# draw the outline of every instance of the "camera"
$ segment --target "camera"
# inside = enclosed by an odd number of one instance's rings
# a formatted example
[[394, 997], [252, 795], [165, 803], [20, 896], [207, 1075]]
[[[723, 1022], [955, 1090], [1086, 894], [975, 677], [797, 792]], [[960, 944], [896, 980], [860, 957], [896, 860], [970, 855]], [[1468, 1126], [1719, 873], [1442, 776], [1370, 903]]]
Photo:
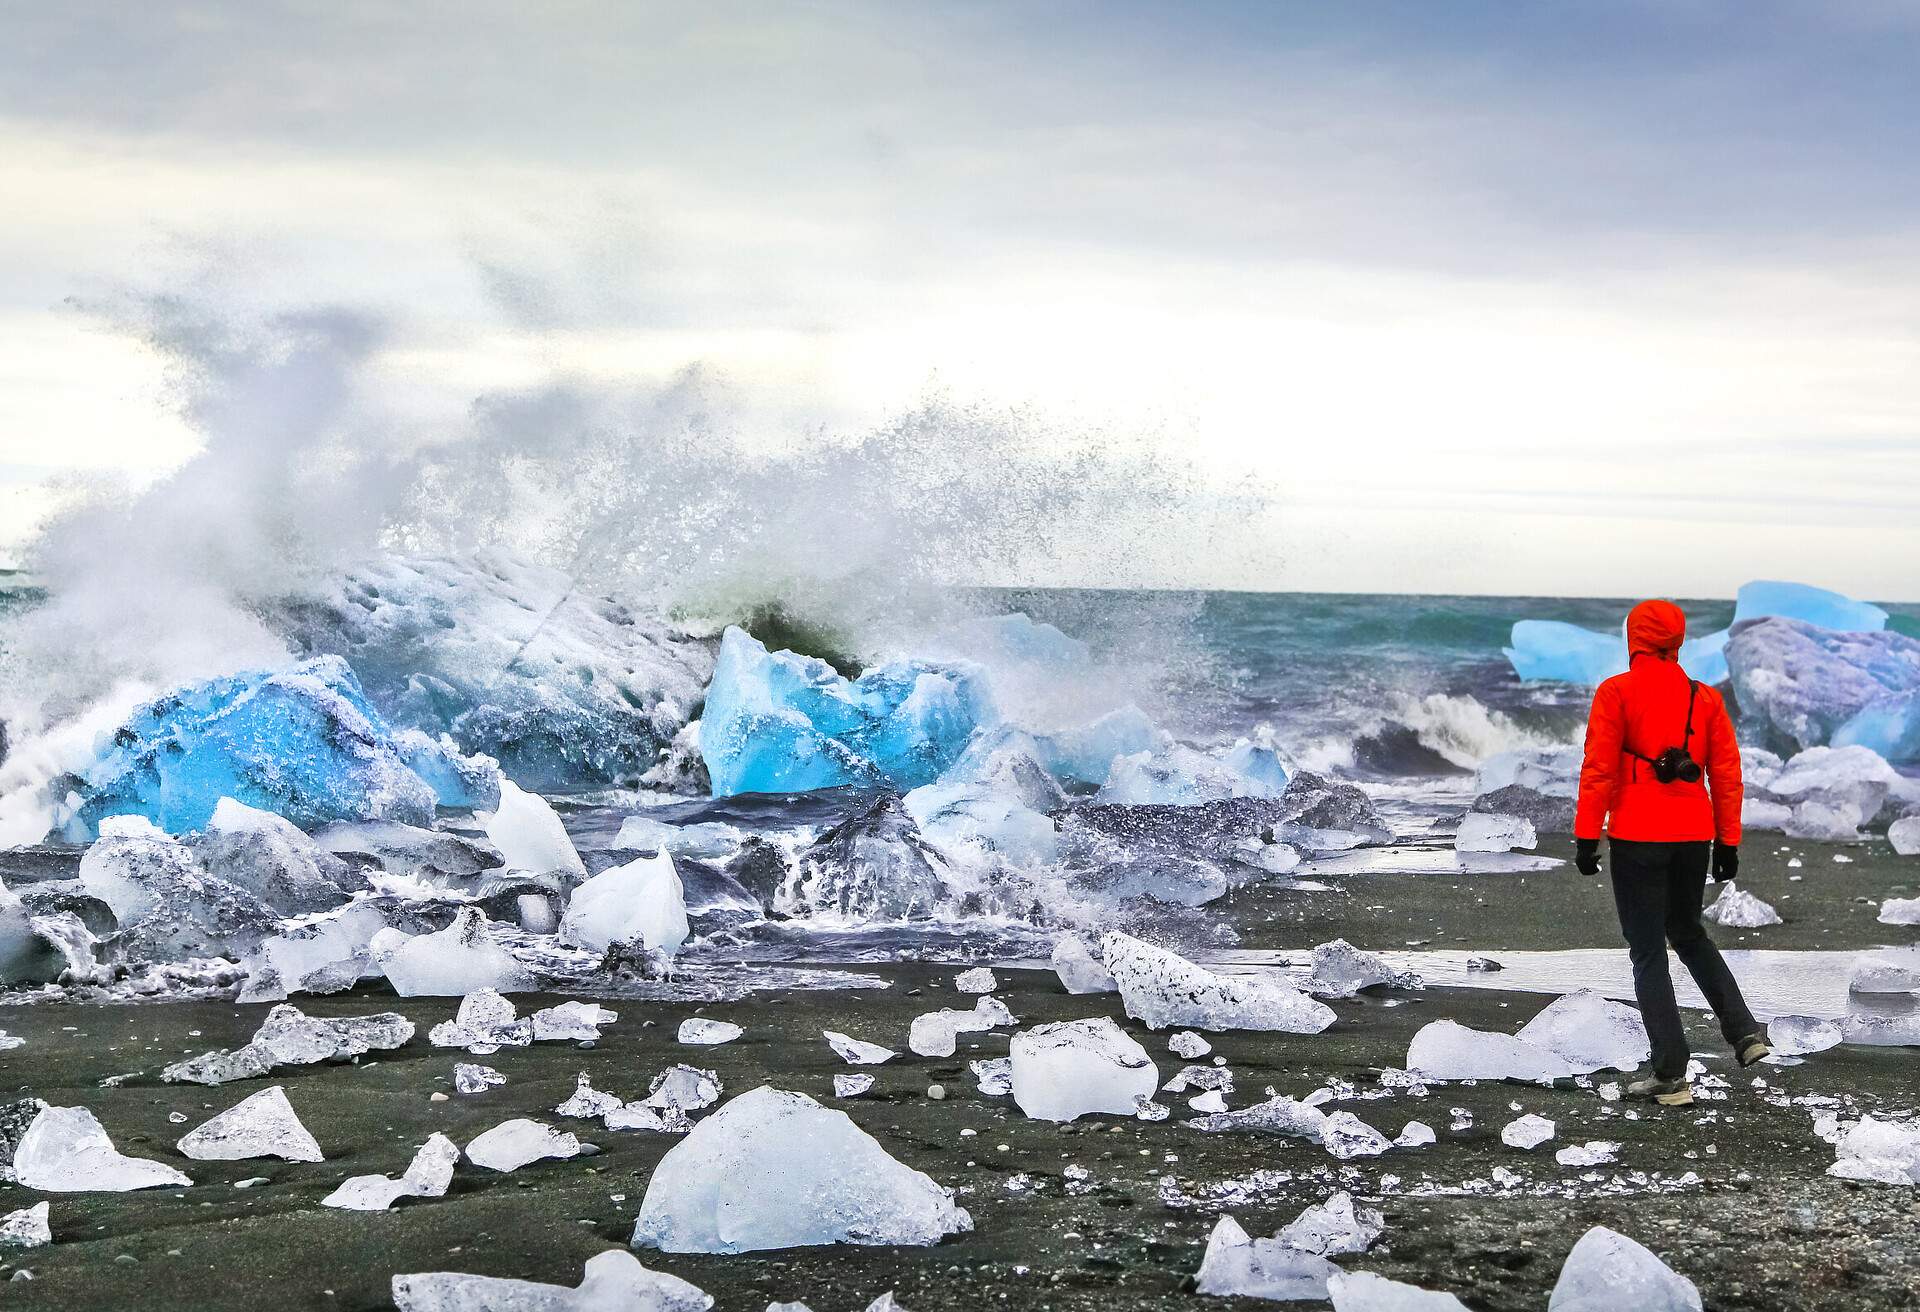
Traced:
[[1663, 783], [1681, 782], [1696, 783], [1702, 778], [1702, 768], [1682, 747], [1670, 747], [1664, 751], [1651, 763], [1656, 779]]

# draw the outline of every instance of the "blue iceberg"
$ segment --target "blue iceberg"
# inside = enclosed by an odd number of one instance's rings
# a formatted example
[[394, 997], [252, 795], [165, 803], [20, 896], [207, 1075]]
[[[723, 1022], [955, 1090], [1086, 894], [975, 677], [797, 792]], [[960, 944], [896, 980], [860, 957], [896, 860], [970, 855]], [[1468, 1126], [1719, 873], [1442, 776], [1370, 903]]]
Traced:
[[984, 674], [977, 666], [903, 660], [879, 666], [849, 681], [825, 662], [786, 651], [772, 652], [740, 628], [730, 626], [724, 633], [701, 721], [701, 748], [714, 797], [751, 792], [801, 792], [847, 785], [910, 789], [931, 782], [956, 761], [977, 728], [997, 719]]
[[[1521, 679], [1531, 681], [1557, 681], [1593, 687], [1628, 668], [1628, 652], [1624, 632], [1601, 633], [1560, 621], [1522, 620], [1513, 625], [1511, 643], [1504, 653]], [[1722, 684], [1729, 677], [1724, 654], [1729, 632], [1721, 629], [1686, 641], [1681, 648], [1680, 662], [1692, 677], [1706, 684]]]
[[1865, 746], [1892, 762], [1920, 761], [1920, 641], [1892, 631], [1846, 632], [1785, 618], [1768, 618], [1739, 626], [1727, 650], [1745, 737], [1787, 755], [1815, 746]]
[[476, 779], [482, 769], [476, 762], [447, 760], [437, 746], [417, 734], [403, 740], [372, 707], [350, 667], [341, 658], [328, 655], [283, 671], [239, 673], [180, 689], [143, 706], [116, 731], [106, 751], [81, 775], [79, 822], [90, 831], [111, 815], [142, 815], [170, 834], [204, 829], [223, 796], [282, 816], [305, 829], [336, 820], [390, 820], [423, 827], [431, 825], [439, 796], [408, 759], [450, 779]]
[[1082, 726], [1035, 738], [1044, 766], [1058, 780], [1098, 787], [1105, 784], [1116, 758], [1154, 752], [1168, 742], [1166, 737], [1136, 705], [1129, 704]]
[[1889, 617], [1886, 611], [1869, 603], [1856, 601], [1836, 592], [1804, 584], [1756, 579], [1744, 585], [1739, 590], [1733, 624], [1770, 617], [1793, 619], [1825, 629], [1847, 632], [1878, 632], [1884, 629]]

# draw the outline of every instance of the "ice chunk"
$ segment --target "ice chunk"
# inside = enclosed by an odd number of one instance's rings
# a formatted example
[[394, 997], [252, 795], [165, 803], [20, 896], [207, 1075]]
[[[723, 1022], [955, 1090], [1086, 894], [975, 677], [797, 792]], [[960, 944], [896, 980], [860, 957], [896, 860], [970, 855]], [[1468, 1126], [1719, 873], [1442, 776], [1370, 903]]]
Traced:
[[1896, 854], [1904, 856], [1920, 855], [1920, 813], [1901, 817], [1893, 821], [1888, 828], [1888, 839]]
[[1848, 598], [1839, 593], [1805, 584], [1755, 579], [1743, 585], [1737, 595], [1733, 624], [1769, 617], [1786, 617], [1829, 630], [1860, 632], [1876, 632], [1885, 629], [1889, 617], [1886, 611], [1877, 606]]
[[1455, 839], [1456, 850], [1466, 852], [1505, 852], [1520, 848], [1531, 850], [1536, 846], [1537, 839], [1534, 824], [1529, 820], [1515, 816], [1472, 811], [1462, 818]]
[[1741, 818], [1743, 829], [1784, 832], [1793, 821], [1794, 809], [1786, 804], [1768, 801], [1748, 795], [1743, 801]]
[[1517, 1032], [1518, 1040], [1563, 1058], [1578, 1073], [1589, 1073], [1606, 1068], [1630, 1072], [1650, 1058], [1650, 1043], [1637, 1010], [1587, 989], [1554, 999]]
[[1596, 1226], [1587, 1231], [1569, 1253], [1549, 1300], [1548, 1312], [1613, 1312], [1630, 1307], [1635, 1312], [1701, 1312], [1702, 1302], [1694, 1283], [1677, 1274], [1644, 1246], [1605, 1227]]
[[596, 1003], [570, 1001], [536, 1011], [531, 1017], [533, 1041], [591, 1041], [599, 1038], [601, 1028], [618, 1020], [618, 1013]]
[[1016, 1103], [1029, 1118], [1068, 1122], [1088, 1114], [1105, 1113], [1132, 1116], [1137, 1098], [1153, 1096], [1159, 1085], [1158, 1071], [1145, 1049], [1106, 1017], [1042, 1025], [1015, 1035], [1010, 1044], [1012, 1094]]
[[1359, 949], [1342, 939], [1315, 946], [1312, 958], [1311, 973], [1306, 985], [1307, 991], [1322, 996], [1351, 997], [1363, 989], [1382, 986], [1405, 988], [1420, 988], [1423, 982], [1416, 972], [1394, 970], [1376, 955]]
[[191, 1185], [190, 1178], [163, 1163], [120, 1155], [94, 1114], [84, 1107], [43, 1106], [20, 1138], [12, 1160], [13, 1176], [24, 1187], [44, 1192], [120, 1192], [171, 1185]]
[[113, 942], [118, 955], [135, 960], [163, 961], [198, 956], [239, 956], [255, 948], [277, 923], [275, 912], [252, 893], [202, 871], [191, 850], [141, 816], [113, 816], [101, 821], [101, 836], [85, 851], [77, 876], [83, 891], [109, 905], [121, 930]]
[[958, 1034], [969, 1032], [983, 1032], [999, 1025], [1012, 1025], [1014, 1020], [1003, 1004], [989, 995], [978, 998], [973, 1009], [966, 1011], [946, 1009], [916, 1017], [910, 1026], [909, 1049], [920, 1056], [951, 1056], [956, 1051]]
[[966, 663], [944, 665], [907, 661], [877, 666], [848, 681], [825, 662], [786, 651], [772, 652], [741, 629], [730, 626], [724, 633], [702, 716], [701, 749], [715, 797], [752, 792], [803, 792], [846, 785], [890, 784], [907, 790], [932, 781], [955, 761], [975, 729], [996, 719], [983, 669]]
[[319, 1162], [325, 1159], [320, 1147], [296, 1116], [281, 1086], [273, 1086], [254, 1093], [182, 1137], [176, 1147], [190, 1159], [227, 1161], [271, 1157], [290, 1161]]
[[1520, 784], [1509, 784], [1475, 797], [1471, 808], [1472, 812], [1523, 818], [1534, 827], [1536, 837], [1539, 832], [1566, 834], [1572, 833], [1575, 814], [1575, 800], [1570, 796], [1552, 796]]
[[823, 1031], [824, 1036], [835, 1053], [848, 1063], [855, 1065], [872, 1065], [884, 1063], [897, 1055], [894, 1050], [852, 1038], [844, 1034], [832, 1031]]
[[683, 1044], [705, 1046], [724, 1044], [739, 1038], [744, 1032], [741, 1027], [733, 1023], [696, 1017], [690, 1017], [682, 1022], [677, 1033], [677, 1040]]
[[645, 1104], [665, 1111], [683, 1114], [703, 1109], [718, 1101], [723, 1091], [723, 1086], [716, 1072], [677, 1063], [663, 1071], [652, 1080]]
[[1520, 1037], [1471, 1029], [1448, 1019], [1430, 1023], [1417, 1032], [1409, 1049], [1405, 1068], [1433, 1080], [1517, 1080], [1546, 1083], [1578, 1073], [1564, 1056]]
[[1437, 1134], [1429, 1125], [1420, 1121], [1408, 1121], [1394, 1140], [1394, 1147], [1411, 1148], [1429, 1145], [1437, 1142]]
[[1731, 881], [1723, 885], [1718, 897], [1703, 913], [1706, 918], [1723, 926], [1743, 928], [1754, 928], [1784, 923], [1782, 919], [1771, 905], [1749, 892], [1740, 889]]
[[1325, 1258], [1300, 1250], [1278, 1239], [1254, 1239], [1230, 1216], [1221, 1216], [1211, 1233], [1196, 1279], [1196, 1292], [1209, 1295], [1242, 1296], [1283, 1301], [1325, 1300], [1329, 1280], [1340, 1270]]
[[340, 904], [362, 883], [351, 876], [344, 861], [318, 847], [303, 831], [282, 817], [226, 797], [220, 798], [205, 828], [193, 847], [208, 874], [248, 891], [283, 915], [299, 915], [327, 910]]
[[51, 1244], [52, 1237], [49, 1221], [50, 1203], [43, 1201], [28, 1207], [10, 1212], [0, 1217], [0, 1250], [34, 1248]]
[[43, 916], [32, 915], [22, 900], [0, 881], [0, 986], [21, 983], [41, 983], [57, 981], [63, 971], [73, 966], [92, 967], [94, 935], [71, 913]]
[[710, 860], [723, 859], [734, 854], [746, 838], [744, 831], [725, 822], [708, 822], [685, 825], [670, 824], [646, 815], [633, 815], [624, 819], [611, 845], [612, 849], [645, 853], [668, 853], [677, 857]]
[[1904, 1125], [1867, 1115], [1844, 1132], [1836, 1144], [1837, 1161], [1828, 1169], [1828, 1174], [1844, 1178], [1891, 1184], [1920, 1185], [1920, 1125]]
[[1285, 1096], [1276, 1096], [1262, 1103], [1234, 1111], [1214, 1114], [1188, 1121], [1188, 1128], [1209, 1132], [1244, 1131], [1281, 1135], [1321, 1141], [1328, 1117], [1316, 1107]]
[[1772, 618], [1744, 625], [1729, 643], [1727, 655], [1747, 737], [1783, 753], [1824, 744], [1867, 748], [1892, 761], [1920, 760], [1920, 641], [1897, 632], [1849, 633], [1823, 629], [1792, 619]]
[[1205, 1030], [1242, 1029], [1318, 1034], [1336, 1019], [1332, 1009], [1294, 988], [1272, 981], [1215, 974], [1172, 953], [1114, 931], [1102, 939], [1103, 956], [1118, 984], [1126, 1013], [1155, 1029], [1184, 1025]]
[[499, 1172], [510, 1172], [538, 1160], [572, 1158], [580, 1152], [580, 1141], [572, 1134], [529, 1119], [515, 1117], [482, 1133], [467, 1144], [464, 1155], [475, 1164]]
[[684, 1117], [667, 1113], [637, 1100], [605, 1113], [603, 1123], [609, 1130], [636, 1130], [680, 1134], [688, 1132], [692, 1124]]
[[502, 1278], [446, 1272], [394, 1275], [390, 1285], [397, 1312], [706, 1312], [715, 1300], [691, 1283], [666, 1273], [647, 1270], [631, 1252], [611, 1249], [586, 1260], [580, 1285], [570, 1287]]
[[1476, 795], [1488, 795], [1510, 787], [1522, 787], [1547, 797], [1571, 799], [1575, 796], [1581, 761], [1581, 748], [1526, 748], [1499, 753], [1482, 762], [1475, 772], [1474, 789]]
[[992, 970], [987, 967], [980, 967], [960, 973], [955, 979], [954, 986], [960, 992], [979, 994], [994, 992], [998, 986], [998, 982]]
[[[732, 1099], [665, 1154], [651, 1176], [633, 1233], [632, 1244], [677, 1252], [730, 1253], [833, 1243], [927, 1245], [971, 1228], [971, 1217], [932, 1179], [898, 1162], [842, 1113], [823, 1108], [805, 1095], [762, 1087]], [[767, 1180], [780, 1180], [782, 1188], [767, 1189]]]
[[278, 1067], [347, 1060], [375, 1050], [390, 1050], [404, 1045], [415, 1033], [413, 1022], [394, 1012], [330, 1019], [308, 1017], [288, 1003], [273, 1007], [247, 1046], [228, 1052], [212, 1052], [163, 1068], [162, 1080], [215, 1085], [237, 1079], [256, 1077]]
[[852, 1074], [840, 1073], [833, 1076], [835, 1096], [841, 1098], [859, 1097], [870, 1091], [874, 1083], [874, 1077], [866, 1074]]
[[1808, 1016], [1781, 1016], [1773, 1019], [1767, 1024], [1768, 1039], [1776, 1054], [1782, 1056], [1802, 1056], [1832, 1048], [1843, 1041], [1843, 1030], [1839, 1023], [1829, 1018]]
[[410, 876], [446, 886], [466, 886], [475, 875], [502, 869], [500, 855], [487, 845], [454, 834], [389, 821], [337, 822], [320, 827], [312, 836], [317, 848], [361, 865], [372, 865], [389, 874]]
[[384, 1175], [367, 1175], [348, 1178], [321, 1205], [351, 1210], [379, 1211], [387, 1209], [402, 1197], [442, 1197], [449, 1187], [460, 1152], [458, 1146], [442, 1134], [434, 1133], [417, 1153], [401, 1179], [396, 1181]]
[[969, 1068], [975, 1077], [978, 1090], [987, 1097], [1003, 1097], [1012, 1095], [1012, 1064], [1010, 1056], [1003, 1058], [979, 1059], [969, 1062]]
[[888, 794], [828, 830], [799, 856], [795, 889], [799, 912], [830, 912], [859, 922], [878, 919], [921, 919], [931, 916], [946, 894], [946, 886], [935, 864], [939, 856], [927, 845], [898, 796]]
[[205, 828], [222, 797], [273, 812], [304, 828], [339, 819], [392, 819], [418, 825], [430, 825], [438, 797], [410, 764], [391, 727], [368, 702], [352, 670], [339, 657], [323, 656], [283, 671], [240, 673], [179, 689], [139, 708], [111, 738], [111, 747], [81, 773], [81, 821], [91, 827], [111, 815], [139, 814], [175, 834]]
[[1138, 707], [1130, 704], [1084, 725], [1037, 739], [1042, 761], [1054, 778], [1098, 788], [1107, 782], [1116, 758], [1153, 752], [1167, 738]]
[[1596, 1140], [1559, 1149], [1555, 1154], [1556, 1162], [1562, 1166], [1578, 1168], [1590, 1168], [1610, 1163], [1616, 1160], [1621, 1146], [1618, 1142]]
[[491, 922], [478, 907], [462, 906], [449, 926], [439, 932], [408, 937], [385, 931], [397, 938], [381, 950], [381, 935], [370, 944], [374, 960], [401, 997], [462, 995], [485, 989], [504, 992], [531, 990], [536, 986], [532, 973], [509, 952], [492, 941], [488, 932]]
[[1310, 1206], [1301, 1212], [1296, 1220], [1280, 1230], [1275, 1238], [1302, 1251], [1328, 1256], [1364, 1253], [1384, 1231], [1384, 1218], [1378, 1210], [1357, 1207], [1350, 1193], [1343, 1190], [1330, 1196], [1324, 1204]]
[[1240, 739], [1220, 757], [1222, 764], [1238, 775], [1260, 786], [1259, 791], [1249, 790], [1244, 796], [1281, 796], [1290, 781], [1290, 776], [1276, 749], [1271, 745]]
[[454, 1083], [457, 1092], [464, 1094], [475, 1094], [506, 1083], [504, 1075], [489, 1066], [472, 1063], [456, 1063], [454, 1070]]
[[502, 1047], [525, 1047], [533, 1041], [532, 1021], [518, 1018], [514, 1004], [492, 988], [481, 988], [463, 997], [454, 1019], [437, 1025], [429, 1032], [429, 1043], [435, 1047], [460, 1047], [481, 1055], [496, 1051]]
[[596, 1090], [592, 1086], [589, 1075], [584, 1071], [577, 1074], [575, 1090], [569, 1097], [554, 1108], [554, 1114], [565, 1117], [583, 1119], [598, 1119], [624, 1105], [625, 1100], [615, 1095]]
[[1179, 744], [1168, 743], [1156, 749], [1116, 757], [1111, 761], [1109, 773], [1094, 799], [1103, 804], [1190, 806], [1234, 797], [1277, 797], [1286, 788], [1284, 770], [1277, 786], [1266, 771], [1257, 777], [1243, 774], [1226, 763]]
[[1211, 1044], [1203, 1037], [1194, 1031], [1182, 1031], [1170, 1036], [1168, 1043], [1169, 1050], [1178, 1056], [1190, 1060], [1206, 1055], [1212, 1050]]
[[1455, 1296], [1396, 1281], [1372, 1273], [1344, 1272], [1329, 1277], [1328, 1290], [1335, 1312], [1469, 1312]]
[[1321, 1143], [1331, 1155], [1342, 1161], [1365, 1156], [1379, 1156], [1393, 1145], [1382, 1133], [1350, 1112], [1342, 1110], [1327, 1115], [1320, 1128]]
[[1045, 864], [1058, 858], [1058, 835], [1053, 820], [1014, 796], [996, 790], [989, 784], [943, 780], [909, 791], [901, 802], [927, 840], [949, 851], [971, 846], [995, 854], [1016, 865]]
[[1115, 992], [1119, 986], [1103, 963], [1094, 958], [1087, 946], [1077, 935], [1067, 934], [1055, 941], [1050, 963], [1067, 992], [1076, 995]]
[[250, 974], [240, 1001], [278, 1001], [291, 992], [332, 993], [347, 990], [363, 977], [380, 975], [369, 954], [373, 937], [389, 925], [377, 905], [362, 900], [332, 913], [289, 925], [262, 940], [258, 949], [242, 963]]
[[1881, 923], [1893, 925], [1920, 925], [1920, 898], [1899, 899], [1895, 898], [1882, 901], [1877, 920]]
[[560, 937], [567, 942], [599, 953], [616, 943], [629, 943], [669, 955], [677, 952], [690, 933], [683, 886], [671, 855], [665, 851], [605, 870], [582, 883], [574, 892], [560, 927]]
[[574, 878], [586, 878], [586, 869], [556, 812], [542, 797], [525, 791], [503, 776], [501, 780], [498, 808], [482, 819], [487, 838], [500, 853], [507, 869], [539, 874], [555, 873]]
[[1920, 948], [1902, 948], [1864, 954], [1854, 960], [1849, 979], [1849, 991], [1857, 993], [1904, 993], [1920, 991]]
[[1534, 1114], [1526, 1114], [1507, 1124], [1501, 1131], [1502, 1142], [1510, 1147], [1529, 1150], [1553, 1138], [1557, 1129], [1553, 1121]]

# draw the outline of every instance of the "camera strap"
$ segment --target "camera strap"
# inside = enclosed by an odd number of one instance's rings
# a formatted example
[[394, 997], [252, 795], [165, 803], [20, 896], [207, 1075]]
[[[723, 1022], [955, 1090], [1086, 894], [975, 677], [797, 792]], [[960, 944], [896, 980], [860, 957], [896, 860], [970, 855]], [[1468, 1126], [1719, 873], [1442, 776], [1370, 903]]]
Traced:
[[[1693, 716], [1697, 695], [1700, 685], [1698, 681], [1689, 679], [1690, 689], [1682, 744], [1680, 750], [1691, 759], [1690, 746]], [[1623, 745], [1625, 754], [1650, 765], [1655, 765], [1655, 760]]]

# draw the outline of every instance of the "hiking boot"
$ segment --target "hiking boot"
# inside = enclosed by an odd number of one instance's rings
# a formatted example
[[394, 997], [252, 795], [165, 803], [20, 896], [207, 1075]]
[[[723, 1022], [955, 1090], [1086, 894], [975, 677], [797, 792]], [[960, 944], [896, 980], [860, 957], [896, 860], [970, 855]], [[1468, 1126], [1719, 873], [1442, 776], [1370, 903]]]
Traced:
[[1689, 1081], [1683, 1076], [1670, 1079], [1654, 1076], [1631, 1082], [1626, 1089], [1626, 1097], [1637, 1100], [1648, 1100], [1663, 1106], [1688, 1106], [1694, 1103]]
[[1771, 1054], [1772, 1049], [1766, 1036], [1757, 1034], [1743, 1039], [1736, 1045], [1736, 1055], [1739, 1065], [1743, 1068], [1750, 1067]]

